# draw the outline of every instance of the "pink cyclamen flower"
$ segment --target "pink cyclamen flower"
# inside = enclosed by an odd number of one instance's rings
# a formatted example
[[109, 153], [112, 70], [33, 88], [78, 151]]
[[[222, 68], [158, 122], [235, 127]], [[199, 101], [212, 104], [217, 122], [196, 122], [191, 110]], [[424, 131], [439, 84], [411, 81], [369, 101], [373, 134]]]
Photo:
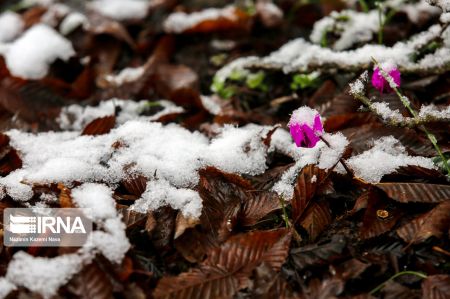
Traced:
[[[378, 66], [374, 70], [371, 80], [373, 87], [380, 91], [380, 93], [388, 93], [392, 92], [392, 89], [389, 83], [383, 76]], [[399, 70], [395, 67], [395, 65], [388, 63], [386, 63], [381, 66], [384, 71], [392, 78], [392, 82], [391, 83], [395, 84], [395, 88], [396, 87], [400, 86], [401, 80], [401, 74]]]
[[291, 135], [297, 146], [298, 147], [304, 147], [311, 148], [315, 146], [319, 140], [324, 131], [321, 119], [319, 114], [317, 111], [306, 106], [304, 106], [299, 108], [293, 112], [288, 125], [289, 126]]

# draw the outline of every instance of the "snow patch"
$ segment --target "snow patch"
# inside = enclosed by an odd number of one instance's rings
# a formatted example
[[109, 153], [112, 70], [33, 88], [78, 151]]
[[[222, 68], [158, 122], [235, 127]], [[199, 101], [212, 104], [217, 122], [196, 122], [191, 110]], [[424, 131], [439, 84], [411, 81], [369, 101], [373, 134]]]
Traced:
[[151, 4], [151, 1], [141, 0], [97, 0], [89, 3], [88, 6], [91, 9], [100, 14], [115, 20], [120, 21], [136, 19], [142, 19], [147, 16], [148, 10]]
[[71, 57], [75, 55], [75, 52], [70, 41], [66, 39], [53, 29], [47, 25], [42, 24], [38, 24], [27, 30], [24, 34], [11, 44], [4, 54], [7, 66], [12, 75], [28, 79], [41, 79], [47, 74], [50, 64], [54, 62], [58, 58], [66, 61]]
[[[97, 118], [114, 115], [116, 107], [119, 111], [116, 120], [116, 124], [123, 124], [129, 120], [134, 120], [138, 119], [142, 120], [155, 121], [166, 115], [178, 113], [183, 113], [184, 109], [166, 100], [162, 100], [155, 102], [150, 102], [146, 100], [142, 100], [137, 102], [131, 100], [113, 99], [100, 102], [98, 106], [83, 106], [76, 104], [71, 105], [63, 108], [58, 116], [57, 121], [61, 129], [66, 130], [83, 130], [86, 125]], [[161, 108], [161, 110], [151, 116], [141, 115], [142, 113], [148, 105], [154, 105]]]
[[189, 13], [181, 12], [177, 12], [170, 14], [164, 22], [163, 26], [165, 31], [169, 33], [181, 33], [194, 27], [202, 22], [212, 20], [210, 21], [216, 20], [220, 18], [229, 19], [227, 20], [235, 21], [237, 17], [236, 14], [236, 8], [231, 5], [223, 8], [210, 8], [197, 12]]
[[348, 164], [355, 173], [356, 176], [370, 183], [378, 183], [384, 175], [394, 172], [398, 167], [412, 165], [432, 169], [437, 169], [430, 158], [409, 156], [404, 146], [396, 139], [392, 136], [387, 136], [375, 141], [374, 146], [370, 149], [356, 156], [354, 156], [347, 160]]
[[24, 22], [19, 14], [12, 12], [8, 11], [0, 14], [0, 43], [10, 42], [19, 35], [22, 31], [24, 27]]

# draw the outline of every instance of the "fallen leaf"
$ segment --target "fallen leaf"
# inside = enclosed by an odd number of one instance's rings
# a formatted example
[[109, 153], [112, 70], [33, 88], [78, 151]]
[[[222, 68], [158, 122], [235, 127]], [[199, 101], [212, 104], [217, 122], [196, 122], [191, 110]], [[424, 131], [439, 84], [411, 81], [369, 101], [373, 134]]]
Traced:
[[209, 252], [208, 257], [199, 267], [175, 277], [165, 277], [160, 280], [153, 295], [157, 298], [231, 298], [238, 290], [248, 285], [248, 278], [254, 269], [263, 262], [267, 263], [273, 270], [279, 270], [287, 257], [291, 235], [288, 230], [282, 229], [270, 231], [260, 231], [237, 235], [228, 240], [218, 248], [213, 249]]
[[397, 201], [404, 203], [413, 202], [436, 203], [442, 202], [446, 200], [450, 199], [450, 186], [446, 185], [429, 184], [421, 183], [379, 183], [375, 185], [382, 190], [391, 198]]
[[432, 236], [439, 238], [448, 231], [450, 224], [450, 201], [446, 201], [441, 203], [434, 208], [430, 211], [414, 219], [408, 223], [396, 230], [397, 233], [405, 242], [417, 244], [427, 239]]
[[423, 299], [446, 299], [450, 298], [450, 275], [432, 275], [424, 279], [422, 283], [422, 293]]
[[101, 135], [109, 133], [111, 129], [115, 126], [116, 118], [114, 115], [112, 116], [107, 116], [95, 119], [86, 125], [86, 126], [82, 132], [81, 135]]

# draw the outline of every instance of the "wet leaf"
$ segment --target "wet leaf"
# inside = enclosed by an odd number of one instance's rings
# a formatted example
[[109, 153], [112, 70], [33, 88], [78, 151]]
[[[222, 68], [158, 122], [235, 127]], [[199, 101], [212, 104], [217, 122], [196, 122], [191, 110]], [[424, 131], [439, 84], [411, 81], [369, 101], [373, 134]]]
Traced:
[[401, 216], [401, 210], [395, 206], [391, 204], [379, 194], [380, 193], [373, 189], [369, 191], [368, 205], [364, 213], [362, 225], [360, 229], [360, 236], [364, 239], [372, 238], [380, 235], [390, 230], [395, 225], [397, 221]]
[[189, 218], [185, 217], [180, 211], [177, 216], [176, 220], [175, 229], [174, 239], [176, 239], [184, 233], [186, 229], [191, 228], [195, 226], [199, 223], [199, 219], [191, 218]]
[[129, 193], [138, 197], [139, 197], [143, 194], [146, 189], [147, 183], [147, 179], [146, 177], [141, 175], [136, 175], [138, 176], [132, 176], [122, 181], [122, 183], [125, 188]]
[[213, 167], [207, 167], [199, 172], [200, 178], [198, 189], [200, 195], [203, 201], [203, 207], [199, 225], [194, 229], [187, 232], [178, 238], [175, 243], [176, 247], [183, 255], [187, 259], [191, 261], [201, 261], [208, 250], [219, 245], [223, 242], [230, 236], [237, 221], [242, 204], [246, 202], [251, 194], [247, 193], [251, 188], [250, 183], [238, 175], [223, 172]]
[[336, 273], [335, 275], [346, 281], [349, 279], [353, 279], [359, 277], [370, 265], [370, 264], [362, 262], [359, 259], [353, 258], [349, 260], [336, 266], [332, 266], [332, 273]]
[[325, 180], [328, 175], [328, 172], [313, 165], [306, 165], [302, 170], [298, 176], [296, 182], [294, 192], [294, 196], [291, 202], [292, 206], [292, 217], [295, 223], [305, 211], [308, 205], [315, 194], [319, 185]]
[[423, 280], [422, 285], [422, 293], [423, 299], [441, 299], [450, 298], [450, 275], [432, 275]]
[[450, 186], [446, 185], [429, 184], [419, 183], [380, 183], [375, 185], [381, 189], [391, 198], [402, 203], [413, 202], [436, 203], [442, 202], [446, 200], [450, 199]]
[[106, 274], [100, 267], [96, 261], [84, 267], [82, 271], [73, 278], [69, 286], [69, 287], [79, 298], [92, 299], [108, 299], [113, 297], [112, 290], [112, 286], [111, 282]]
[[0, 176], [5, 176], [12, 172], [13, 171], [22, 167], [22, 160], [15, 149], [11, 149], [1, 160], [0, 158]]
[[266, 263], [275, 270], [279, 270], [284, 262], [288, 252], [291, 234], [287, 230], [281, 229], [272, 231], [260, 231], [243, 234], [232, 237], [219, 247], [214, 249], [208, 254], [208, 258], [202, 263], [200, 267], [174, 277], [165, 277], [160, 280], [153, 295], [157, 298], [230, 298], [240, 289], [248, 286], [248, 278], [253, 270], [264, 261]]
[[430, 211], [416, 218], [408, 223], [397, 229], [397, 233], [405, 242], [417, 244], [427, 239], [432, 236], [439, 238], [448, 231], [450, 223], [450, 201], [446, 201], [441, 203], [434, 208]]
[[302, 269], [308, 266], [326, 263], [340, 256], [347, 244], [346, 238], [341, 235], [335, 235], [328, 241], [324, 243], [307, 245], [297, 248], [291, 249], [291, 256], [295, 264], [298, 268]]
[[86, 126], [82, 132], [81, 134], [84, 135], [101, 135], [109, 133], [111, 129], [115, 126], [116, 118], [115, 116], [107, 116], [99, 118], [98, 118], [92, 121], [88, 124]]
[[307, 208], [302, 217], [299, 223], [308, 233], [311, 240], [315, 240], [324, 229], [330, 224], [332, 220], [332, 216], [327, 202], [321, 201], [323, 202], [314, 203]]
[[274, 192], [265, 191], [261, 192], [256, 192], [252, 194], [248, 198], [244, 203], [239, 215], [239, 223], [244, 226], [250, 226], [254, 225], [261, 219], [270, 213], [281, 208], [281, 205], [279, 195]]
[[65, 186], [61, 183], [58, 184], [58, 189], [60, 190], [59, 199], [59, 201], [61, 208], [73, 208], [75, 207], [72, 200], [71, 195], [71, 190]]
[[335, 298], [344, 290], [344, 285], [343, 281], [337, 278], [333, 278], [327, 279], [322, 280], [316, 279], [311, 280], [308, 286], [303, 288], [303, 292], [302, 294], [305, 299], [330, 299]]

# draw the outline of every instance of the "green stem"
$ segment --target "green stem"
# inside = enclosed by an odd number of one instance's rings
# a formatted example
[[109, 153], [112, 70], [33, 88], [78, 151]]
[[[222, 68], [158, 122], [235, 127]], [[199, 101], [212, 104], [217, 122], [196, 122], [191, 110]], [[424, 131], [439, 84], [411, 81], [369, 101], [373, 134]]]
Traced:
[[382, 283], [373, 289], [369, 292], [369, 295], [372, 295], [376, 293], [382, 289], [388, 282], [393, 280], [398, 277], [404, 275], [414, 275], [424, 279], [428, 277], [426, 274], [420, 272], [412, 271], [404, 271], [396, 273], [387, 280]]
[[364, 1], [366, 0], [359, 0], [359, 3], [363, 11], [363, 12], [367, 13], [369, 12], [369, 8], [366, 2]]
[[[450, 175], [450, 167], [447, 160], [443, 154], [437, 142], [436, 137], [432, 133], [427, 130], [423, 125], [419, 127], [424, 131], [426, 135], [441, 158], [443, 162], [444, 167], [447, 171], [447, 175]], [[414, 109], [412, 108], [408, 99], [400, 93], [399, 89], [394, 86], [390, 86], [395, 92], [403, 104], [414, 118], [418, 122], [420, 122], [418, 115]], [[372, 59], [380, 71], [385, 80], [389, 82], [390, 78], [388, 78], [389, 75], [383, 70], [378, 62], [373, 57]]]
[[383, 27], [384, 29], [383, 15], [382, 4], [379, 2], [377, 2], [378, 12], [379, 25], [378, 36], [378, 43], [381, 44], [383, 43]]
[[282, 216], [285, 223], [286, 228], [289, 228], [290, 227], [289, 218], [287, 214], [287, 213], [284, 203], [284, 199], [281, 197], [279, 197], [280, 202], [283, 214], [283, 216]]

